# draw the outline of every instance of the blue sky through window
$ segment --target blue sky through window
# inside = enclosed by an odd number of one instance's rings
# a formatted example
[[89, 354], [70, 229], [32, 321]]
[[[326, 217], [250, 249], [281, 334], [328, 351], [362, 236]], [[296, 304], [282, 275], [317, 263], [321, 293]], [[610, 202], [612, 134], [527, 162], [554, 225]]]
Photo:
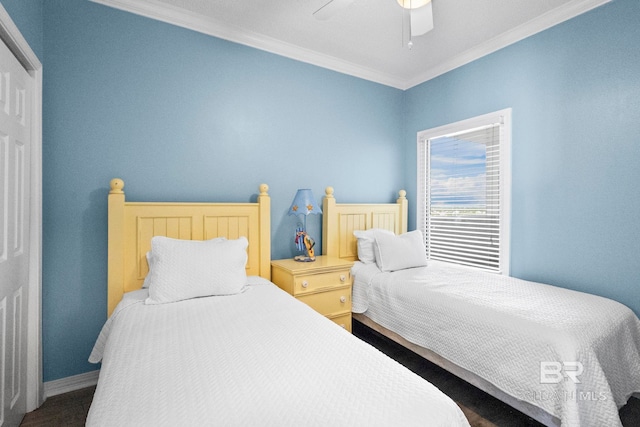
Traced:
[[485, 209], [486, 203], [486, 177], [487, 161], [486, 144], [452, 137], [442, 137], [432, 140], [430, 150], [431, 206], [436, 209], [460, 207], [465, 209]]

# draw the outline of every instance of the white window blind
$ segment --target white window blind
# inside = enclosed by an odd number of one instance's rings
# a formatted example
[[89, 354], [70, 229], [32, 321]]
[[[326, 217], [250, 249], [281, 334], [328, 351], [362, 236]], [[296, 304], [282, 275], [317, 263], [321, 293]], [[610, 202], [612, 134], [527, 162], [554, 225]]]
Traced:
[[418, 142], [418, 185], [419, 199], [418, 226], [424, 234], [428, 258], [508, 274], [509, 185], [509, 152], [507, 130], [505, 123], [505, 110], [496, 114], [488, 115], [433, 130], [420, 132]]

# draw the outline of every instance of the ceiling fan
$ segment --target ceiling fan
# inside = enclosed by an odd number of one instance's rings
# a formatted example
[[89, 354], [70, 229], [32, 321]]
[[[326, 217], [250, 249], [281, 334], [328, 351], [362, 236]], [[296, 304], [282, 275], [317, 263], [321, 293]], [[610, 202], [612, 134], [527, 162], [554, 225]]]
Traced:
[[[431, 0], [397, 0], [398, 4], [404, 9], [408, 10], [410, 17], [410, 33], [411, 37], [423, 35], [433, 29], [433, 16]], [[331, 0], [313, 13], [314, 17], [319, 20], [328, 20], [338, 12], [351, 4], [355, 0]]]

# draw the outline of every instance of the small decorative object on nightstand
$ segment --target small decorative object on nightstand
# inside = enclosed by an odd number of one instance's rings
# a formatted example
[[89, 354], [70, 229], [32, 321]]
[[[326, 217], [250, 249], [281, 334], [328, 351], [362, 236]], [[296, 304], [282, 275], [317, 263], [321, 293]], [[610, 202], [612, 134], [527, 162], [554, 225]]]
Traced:
[[271, 280], [281, 288], [334, 322], [351, 332], [351, 297], [352, 279], [350, 275], [350, 269], [353, 262], [325, 256], [318, 256], [315, 263], [300, 263], [290, 259], [276, 260], [271, 262]]
[[317, 204], [310, 189], [298, 189], [287, 215], [302, 215], [304, 219], [304, 223], [302, 227], [296, 227], [295, 240], [297, 250], [304, 253], [304, 255], [298, 255], [293, 258], [297, 261], [308, 262], [315, 261], [315, 250], [314, 252], [315, 241], [307, 234], [306, 225], [306, 217], [310, 214], [322, 214], [321, 208]]

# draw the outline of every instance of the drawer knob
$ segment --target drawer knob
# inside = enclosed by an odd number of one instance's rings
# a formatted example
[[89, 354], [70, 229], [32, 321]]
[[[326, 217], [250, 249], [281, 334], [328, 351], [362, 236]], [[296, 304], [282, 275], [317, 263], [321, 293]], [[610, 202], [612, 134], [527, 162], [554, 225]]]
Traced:
[[347, 302], [346, 301], [346, 297], [345, 296], [341, 296], [340, 298], [340, 302], [343, 303]]
[[345, 282], [346, 280], [346, 276], [344, 275], [340, 275], [340, 280], [341, 282]]
[[304, 280], [306, 281], [303, 281], [301, 285], [302, 285], [303, 288], [307, 288], [309, 284], [308, 281]]

